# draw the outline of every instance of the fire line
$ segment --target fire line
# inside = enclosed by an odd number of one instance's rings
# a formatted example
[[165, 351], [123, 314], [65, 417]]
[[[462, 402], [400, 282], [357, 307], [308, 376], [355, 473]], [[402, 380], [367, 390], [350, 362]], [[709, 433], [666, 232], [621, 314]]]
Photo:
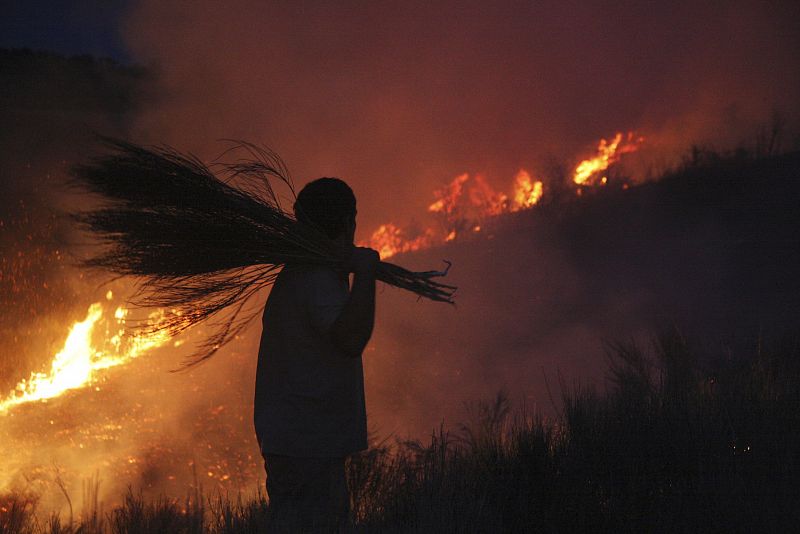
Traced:
[[[364, 244], [378, 251], [383, 259], [402, 253], [421, 250], [453, 241], [466, 233], [481, 233], [482, 221], [508, 213], [531, 209], [541, 201], [545, 192], [544, 183], [540, 180], [534, 179], [526, 169], [520, 169], [514, 178], [513, 191], [510, 195], [493, 189], [482, 175], [465, 173], [456, 176], [450, 183], [434, 192], [435, 201], [429, 205], [427, 211], [439, 220], [439, 226], [430, 226], [419, 232], [409, 231], [393, 223], [385, 223], [379, 226]], [[626, 134], [619, 132], [609, 140], [603, 138], [598, 142], [594, 156], [578, 162], [572, 174], [572, 184], [579, 186], [575, 194], [582, 195], [581, 187], [602, 186], [608, 184], [608, 177], [602, 174], [625, 155], [637, 151], [645, 139], [630, 132]]]
[[[121, 306], [116, 308], [112, 318], [106, 319], [117, 328], [112, 336], [97, 345], [93, 340], [96, 327], [105, 314], [102, 302], [95, 302], [89, 306], [85, 319], [77, 322], [72, 325], [63, 347], [53, 358], [49, 372], [33, 372], [28, 379], [21, 380], [6, 398], [0, 401], [0, 414], [6, 414], [12, 407], [36, 401], [43, 401], [60, 396], [68, 391], [93, 385], [96, 381], [98, 371], [126, 363], [152, 349], [164, 344], [170, 337], [164, 332], [146, 333], [142, 332], [128, 333], [125, 328], [125, 322], [129, 311]], [[155, 325], [165, 315], [162, 309], [149, 314], [147, 325]], [[109, 301], [114, 297], [110, 290], [105, 297]]]

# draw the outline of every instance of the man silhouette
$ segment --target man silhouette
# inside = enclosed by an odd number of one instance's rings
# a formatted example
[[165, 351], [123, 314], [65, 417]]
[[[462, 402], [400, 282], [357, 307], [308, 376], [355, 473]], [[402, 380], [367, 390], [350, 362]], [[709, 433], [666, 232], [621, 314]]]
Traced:
[[[274, 283], [264, 311], [255, 390], [254, 423], [267, 474], [267, 488], [272, 516], [276, 524], [301, 529], [327, 530], [339, 528], [347, 519], [349, 504], [344, 468], [347, 455], [367, 448], [366, 413], [361, 355], [373, 331], [375, 308], [375, 276], [380, 257], [374, 249], [354, 247], [356, 200], [350, 186], [337, 178], [321, 178], [306, 185], [297, 196], [294, 208], [297, 223], [315, 227], [343, 248], [350, 261], [343, 272], [319, 265], [287, 264]], [[349, 273], [353, 273], [352, 287], [349, 283]]]

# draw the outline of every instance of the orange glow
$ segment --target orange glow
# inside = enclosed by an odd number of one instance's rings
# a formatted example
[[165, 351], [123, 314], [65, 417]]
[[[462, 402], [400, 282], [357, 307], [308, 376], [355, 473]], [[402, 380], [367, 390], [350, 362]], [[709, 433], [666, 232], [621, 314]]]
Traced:
[[434, 194], [438, 199], [428, 207], [428, 211], [435, 213], [443, 213], [447, 215], [451, 214], [455, 211], [458, 201], [461, 196], [463, 188], [463, 184], [469, 179], [469, 174], [465, 173], [458, 176], [445, 188], [435, 191]]
[[473, 187], [470, 188], [470, 202], [473, 207], [478, 209], [478, 218], [490, 217], [499, 215], [508, 211], [508, 196], [504, 193], [495, 191], [482, 175], [476, 175], [473, 183]]
[[[625, 136], [619, 131], [612, 140], [601, 139], [597, 147], [597, 152], [594, 157], [581, 161], [576, 167], [573, 174], [573, 182], [578, 185], [595, 185], [598, 181], [599, 174], [621, 158], [623, 154], [635, 152], [643, 141], [644, 137], [635, 137], [632, 131]], [[607, 183], [607, 177], [602, 176], [599, 180], [601, 184]]]
[[373, 233], [368, 242], [362, 244], [377, 250], [384, 259], [400, 253], [420, 250], [455, 240], [460, 235], [469, 229], [473, 233], [480, 233], [483, 228], [483, 221], [504, 214], [532, 208], [543, 197], [543, 182], [532, 179], [530, 173], [522, 168], [515, 177], [511, 196], [497, 190], [481, 175], [472, 175], [465, 173], [458, 175], [445, 186], [434, 191], [435, 201], [428, 206], [428, 211], [436, 215], [440, 223], [427, 228], [421, 233], [417, 232], [414, 237], [409, 237], [406, 231], [392, 223], [382, 224]]
[[530, 174], [525, 169], [520, 169], [515, 178], [513, 204], [512, 211], [517, 211], [530, 208], [540, 201], [543, 195], [543, 183], [540, 181], [532, 181]]
[[[170, 337], [164, 332], [144, 334], [140, 332], [130, 334], [125, 331], [125, 323], [129, 311], [122, 307], [117, 307], [113, 314], [114, 331], [109, 326], [110, 336], [98, 345], [93, 342], [93, 331], [104, 315], [102, 302], [95, 302], [88, 307], [86, 318], [73, 324], [62, 349], [53, 358], [49, 372], [33, 372], [28, 379], [21, 380], [6, 398], [0, 401], [0, 413], [5, 413], [13, 407], [21, 404], [54, 398], [70, 390], [95, 385], [97, 371], [126, 363], [148, 351], [165, 343]], [[154, 325], [164, 317], [163, 311], [159, 310], [150, 314], [147, 324]], [[110, 291], [105, 296], [109, 301], [114, 297]]]
[[[446, 185], [434, 191], [435, 201], [428, 206], [428, 212], [436, 216], [437, 224], [432, 224], [422, 232], [406, 232], [403, 228], [391, 223], [380, 225], [364, 245], [377, 250], [384, 259], [400, 253], [420, 250], [452, 241], [466, 235], [481, 233], [490, 219], [505, 214], [531, 209], [541, 201], [545, 193], [543, 181], [535, 179], [526, 169], [520, 169], [515, 176], [510, 194], [495, 190], [483, 175], [465, 173], [457, 175]], [[577, 197], [583, 194], [581, 187], [607, 184], [609, 179], [605, 172], [610, 166], [619, 161], [622, 155], [636, 151], [644, 140], [631, 132], [624, 134], [619, 132], [610, 140], [602, 139], [598, 142], [596, 155], [579, 163], [573, 172], [572, 181], [580, 187], [576, 191]], [[623, 189], [627, 189], [627, 184], [623, 184]]]
[[400, 228], [393, 224], [389, 223], [380, 226], [371, 236], [368, 245], [379, 252], [381, 258], [386, 259], [394, 255], [405, 252], [420, 250], [429, 246], [432, 238], [432, 231], [429, 229], [424, 233], [412, 239], [407, 238], [404, 231]]

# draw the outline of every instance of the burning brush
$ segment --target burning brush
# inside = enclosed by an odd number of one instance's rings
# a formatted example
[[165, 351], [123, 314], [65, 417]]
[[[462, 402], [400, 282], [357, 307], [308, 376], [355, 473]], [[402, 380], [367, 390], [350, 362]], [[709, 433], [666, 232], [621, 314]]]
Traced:
[[[273, 283], [283, 265], [293, 263], [324, 265], [339, 269], [345, 265], [347, 254], [318, 229], [299, 223], [283, 208], [271, 180], [284, 184], [295, 195], [289, 171], [276, 153], [248, 143], [237, 143], [227, 154], [234, 150], [246, 153], [248, 158], [207, 166], [194, 157], [166, 147], [145, 147], [115, 139], [101, 138], [110, 152], [84, 165], [74, 167], [72, 173], [78, 185], [109, 202], [96, 210], [75, 214], [76, 220], [108, 246], [105, 250], [84, 262], [86, 266], [104, 269], [121, 276], [136, 276], [141, 281], [133, 303], [148, 307], [165, 307], [174, 311], [155, 326], [143, 327], [176, 335], [195, 325], [214, 318], [214, 329], [186, 364], [191, 366], [212, 356], [219, 348], [238, 336], [258, 314], [263, 306], [254, 306], [251, 300], [257, 292]], [[376, 279], [435, 301], [451, 303], [456, 288], [433, 279], [447, 275], [447, 271], [412, 272], [391, 263], [381, 262]]]

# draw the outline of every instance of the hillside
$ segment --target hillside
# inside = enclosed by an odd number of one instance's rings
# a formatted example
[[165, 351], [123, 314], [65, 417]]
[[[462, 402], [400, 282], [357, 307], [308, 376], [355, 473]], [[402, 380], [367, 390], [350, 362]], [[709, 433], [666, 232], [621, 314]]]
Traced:
[[407, 422], [417, 431], [434, 428], [442, 416], [454, 414], [464, 402], [503, 388], [548, 412], [552, 407], [549, 393], [558, 394], [559, 380], [602, 384], [605, 372], [604, 341], [632, 339], [648, 342], [656, 333], [675, 329], [697, 346], [705, 366], [733, 365], [752, 351], [761, 336], [777, 337], [795, 328], [800, 305], [800, 246], [796, 232], [800, 218], [796, 208], [800, 195], [800, 152], [757, 160], [742, 153], [723, 156], [698, 152], [694, 159], [659, 180], [626, 189], [604, 188], [567, 202], [552, 203], [500, 219], [480, 237], [397, 259], [398, 263], [429, 269], [444, 257], [454, 263], [449, 280], [459, 286], [456, 308], [420, 302], [388, 287], [380, 296], [378, 329], [368, 370], [380, 385], [371, 393], [389, 428], [403, 427]]

